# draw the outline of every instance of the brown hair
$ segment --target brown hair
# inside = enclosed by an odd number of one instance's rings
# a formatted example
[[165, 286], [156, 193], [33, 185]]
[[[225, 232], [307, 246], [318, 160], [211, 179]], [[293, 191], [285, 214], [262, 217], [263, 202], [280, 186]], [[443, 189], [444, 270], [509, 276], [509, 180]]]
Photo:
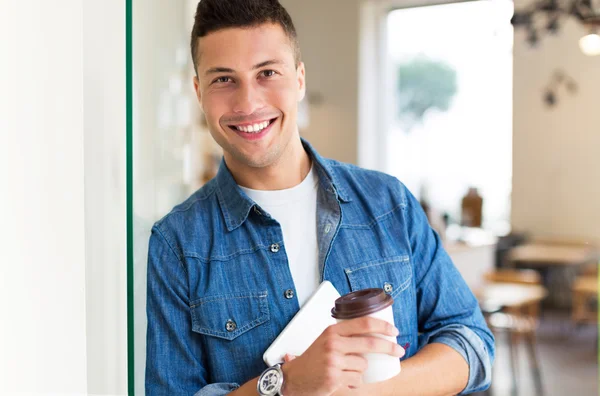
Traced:
[[293, 48], [296, 65], [300, 64], [300, 51], [296, 31], [290, 16], [278, 0], [201, 0], [198, 4], [191, 36], [191, 52], [195, 70], [197, 70], [198, 56], [198, 50], [197, 45], [198, 39], [218, 30], [237, 27], [246, 28], [254, 27], [266, 23], [274, 23], [280, 25], [288, 37]]

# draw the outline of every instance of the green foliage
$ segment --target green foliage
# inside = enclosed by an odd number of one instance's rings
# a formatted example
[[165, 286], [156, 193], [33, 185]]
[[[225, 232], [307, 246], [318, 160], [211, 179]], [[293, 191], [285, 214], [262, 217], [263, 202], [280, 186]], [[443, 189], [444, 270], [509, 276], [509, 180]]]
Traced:
[[443, 62], [430, 59], [424, 56], [419, 56], [398, 66], [399, 79], [399, 118], [409, 130], [415, 123], [422, 123], [426, 112], [432, 109], [436, 109], [440, 111], [447, 111], [457, 91], [457, 82], [456, 71], [449, 65]]

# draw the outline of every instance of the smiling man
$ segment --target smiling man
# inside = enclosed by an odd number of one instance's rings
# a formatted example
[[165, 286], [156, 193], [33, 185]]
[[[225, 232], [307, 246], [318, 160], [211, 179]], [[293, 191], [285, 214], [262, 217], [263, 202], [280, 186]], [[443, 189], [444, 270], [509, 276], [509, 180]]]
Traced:
[[[321, 157], [310, 144], [300, 138], [296, 122], [299, 102], [305, 95], [305, 70], [292, 20], [277, 0], [202, 0], [198, 6], [190, 43], [196, 74], [193, 84], [213, 138], [223, 149], [224, 157], [217, 176], [154, 225], [150, 242], [148, 268], [146, 394], [151, 395], [387, 395], [446, 395], [478, 391], [489, 387], [495, 344], [473, 296], [452, 263], [415, 198], [396, 178]], [[382, 288], [394, 298], [395, 326], [372, 318], [353, 319], [327, 328], [304, 354], [275, 367], [265, 367], [261, 355], [323, 280], [329, 280], [341, 294], [372, 287]], [[384, 353], [402, 359], [402, 371], [397, 377], [375, 384], [362, 384], [361, 375], [367, 366], [363, 353]], [[396, 344], [377, 337], [376, 333], [396, 336]]]

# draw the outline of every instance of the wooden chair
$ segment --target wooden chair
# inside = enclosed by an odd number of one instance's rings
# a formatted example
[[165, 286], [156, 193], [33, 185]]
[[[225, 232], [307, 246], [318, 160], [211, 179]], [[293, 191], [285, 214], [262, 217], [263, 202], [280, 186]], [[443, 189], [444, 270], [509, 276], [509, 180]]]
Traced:
[[576, 279], [572, 288], [572, 299], [573, 303], [572, 320], [575, 325], [586, 324], [594, 324], [598, 323], [598, 265], [594, 264], [583, 269], [581, 274]]
[[[544, 395], [539, 362], [536, 349], [536, 332], [539, 321], [540, 303], [536, 302], [516, 307], [503, 308], [501, 312], [497, 312], [487, 315], [486, 319], [491, 330], [496, 334], [502, 333], [507, 335], [511, 360], [512, 388], [511, 395], [518, 396], [518, 349], [521, 339], [525, 340], [530, 366], [535, 384], [537, 395]], [[487, 282], [500, 283], [508, 283], [530, 285], [542, 285], [542, 280], [540, 274], [534, 270], [502, 269], [487, 273], [483, 276]]]

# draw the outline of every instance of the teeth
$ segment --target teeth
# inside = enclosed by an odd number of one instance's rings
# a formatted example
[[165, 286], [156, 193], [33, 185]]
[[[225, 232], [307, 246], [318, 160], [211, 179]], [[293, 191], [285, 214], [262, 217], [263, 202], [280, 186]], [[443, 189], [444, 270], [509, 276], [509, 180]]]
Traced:
[[246, 126], [237, 126], [236, 128], [241, 131], [248, 133], [256, 133], [267, 127], [269, 125], [269, 121], [265, 121], [259, 124], [255, 124]]

